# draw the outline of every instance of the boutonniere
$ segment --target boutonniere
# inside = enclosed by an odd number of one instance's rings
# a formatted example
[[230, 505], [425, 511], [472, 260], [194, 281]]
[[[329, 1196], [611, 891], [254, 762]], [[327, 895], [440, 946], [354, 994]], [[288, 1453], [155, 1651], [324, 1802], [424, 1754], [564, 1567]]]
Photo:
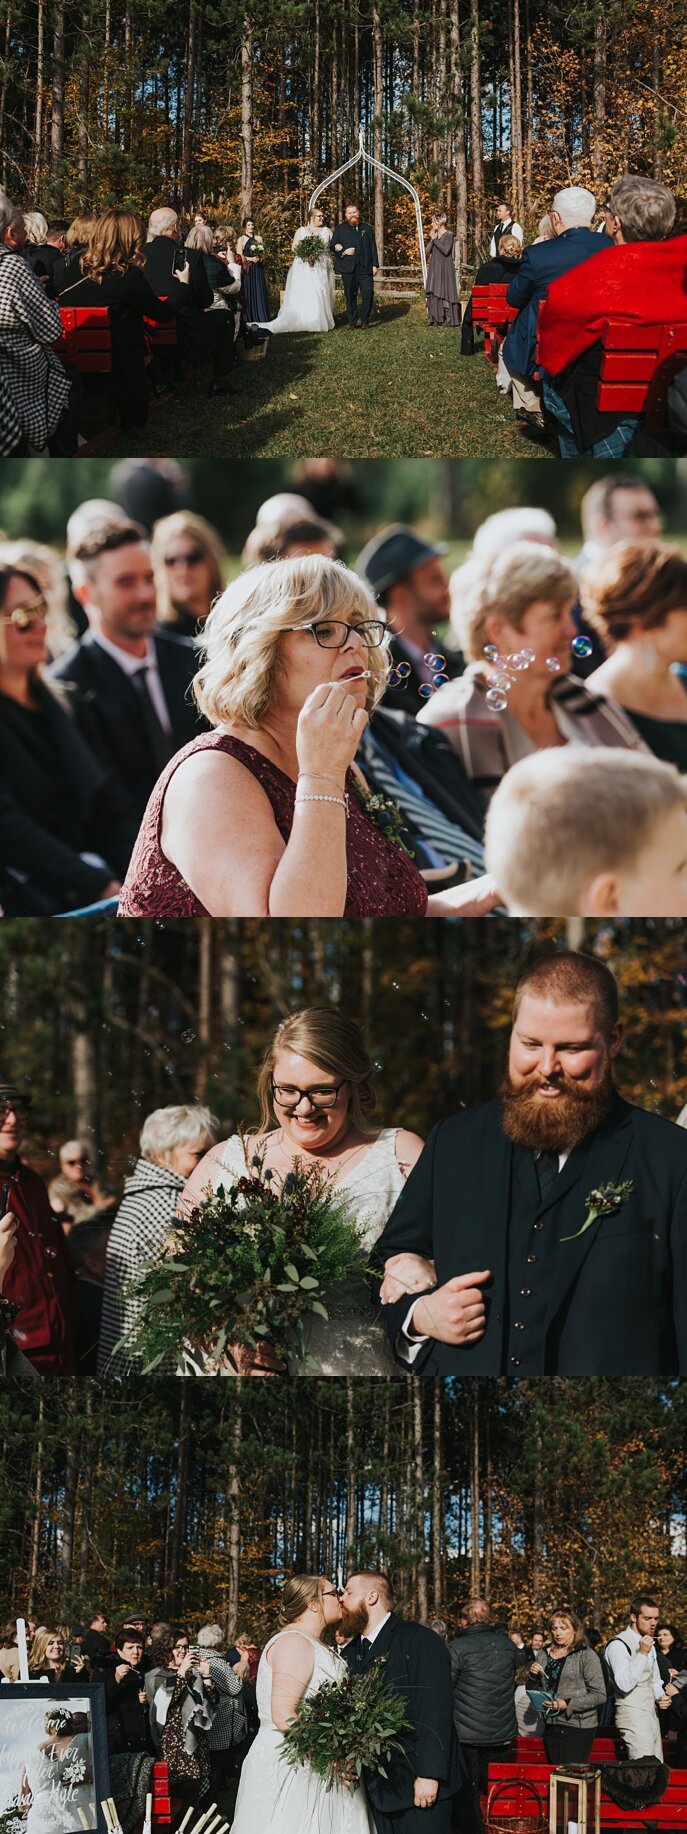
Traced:
[[561, 1238], [562, 1242], [580, 1238], [597, 1220], [616, 1213], [630, 1195], [634, 1187], [634, 1180], [628, 1180], [616, 1186], [612, 1182], [593, 1190], [586, 1199], [587, 1211], [581, 1228], [572, 1236]]

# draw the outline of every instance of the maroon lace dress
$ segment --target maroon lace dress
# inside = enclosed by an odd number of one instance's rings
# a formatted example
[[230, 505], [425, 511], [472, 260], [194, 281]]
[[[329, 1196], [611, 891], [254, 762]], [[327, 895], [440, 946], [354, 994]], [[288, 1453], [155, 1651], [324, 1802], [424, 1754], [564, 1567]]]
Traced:
[[[218, 749], [237, 759], [259, 781], [269, 799], [280, 834], [287, 843], [292, 827], [296, 783], [248, 743], [217, 732], [197, 737], [170, 761], [152, 792], [123, 885], [118, 916], [169, 918], [207, 915], [206, 910], [175, 866], [163, 854], [160, 839], [164, 797], [173, 773], [184, 760], [200, 750]], [[428, 892], [421, 876], [400, 845], [383, 833], [370, 821], [355, 796], [351, 794], [346, 832], [348, 878], [345, 917], [425, 916]], [[348, 788], [352, 789], [353, 773], [348, 775]]]

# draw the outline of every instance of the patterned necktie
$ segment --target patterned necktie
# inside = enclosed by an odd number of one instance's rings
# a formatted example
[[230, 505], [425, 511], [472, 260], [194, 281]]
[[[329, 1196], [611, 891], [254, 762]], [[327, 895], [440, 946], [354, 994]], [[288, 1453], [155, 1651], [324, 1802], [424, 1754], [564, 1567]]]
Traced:
[[551, 1149], [543, 1149], [535, 1160], [540, 1193], [541, 1197], [545, 1197], [551, 1185], [558, 1175], [559, 1165], [559, 1154]]

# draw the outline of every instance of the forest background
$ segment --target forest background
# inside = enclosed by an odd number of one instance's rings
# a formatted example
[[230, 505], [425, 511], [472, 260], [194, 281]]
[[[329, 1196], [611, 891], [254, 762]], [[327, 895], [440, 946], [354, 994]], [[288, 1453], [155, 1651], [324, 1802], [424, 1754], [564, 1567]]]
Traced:
[[[497, 196], [506, 196], [530, 238], [557, 188], [573, 181], [591, 185], [601, 205], [609, 185], [625, 168], [660, 176], [679, 193], [687, 190], [687, 47], [685, 0], [665, 0], [659, 10], [648, 0], [493, 0], [488, 9], [482, 0], [187, 0], [171, 11], [162, 0], [0, 0], [0, 176], [17, 201], [58, 215], [117, 203], [147, 213], [153, 204], [171, 202], [237, 225], [247, 212], [256, 215], [271, 256], [286, 266], [292, 237], [315, 184], [355, 153], [361, 128], [369, 151], [417, 185], [427, 226], [432, 206], [442, 200], [457, 231], [463, 262], [484, 255]], [[362, 176], [358, 167], [351, 179], [374, 226], [383, 264], [418, 261], [412, 200], [378, 173]], [[348, 177], [324, 195], [331, 221], [351, 189]]]

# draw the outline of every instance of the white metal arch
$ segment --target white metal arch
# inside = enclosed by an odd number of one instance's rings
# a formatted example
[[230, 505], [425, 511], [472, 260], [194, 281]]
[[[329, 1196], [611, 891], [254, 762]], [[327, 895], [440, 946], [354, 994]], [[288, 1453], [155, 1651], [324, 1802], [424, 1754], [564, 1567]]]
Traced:
[[362, 129], [359, 135], [359, 148], [355, 155], [320, 183], [312, 193], [308, 206], [309, 215], [321, 194], [345, 173], [360, 163], [367, 165], [381, 172], [403, 188], [410, 194], [414, 202], [423, 284], [426, 284], [427, 270], [421, 205], [418, 193], [409, 181], [366, 151]]

